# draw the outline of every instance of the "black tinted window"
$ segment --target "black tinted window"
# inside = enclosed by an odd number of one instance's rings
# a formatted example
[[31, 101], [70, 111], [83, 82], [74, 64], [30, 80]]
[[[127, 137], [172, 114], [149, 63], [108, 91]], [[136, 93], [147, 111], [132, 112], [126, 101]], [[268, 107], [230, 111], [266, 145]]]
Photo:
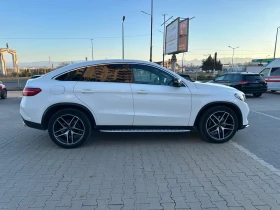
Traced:
[[225, 76], [223, 80], [230, 81], [234, 80], [233, 79], [233, 75], [232, 74], [229, 74], [225, 75]]
[[87, 68], [81, 80], [84, 81], [88, 81], [107, 82], [117, 82], [128, 83], [132, 82], [133, 77], [131, 69], [129, 69], [128, 65], [122, 64], [112, 64], [108, 65], [102, 65], [87, 67]]
[[105, 82], [119, 82], [128, 83], [132, 82], [133, 77], [132, 72], [128, 67], [128, 65], [120, 64], [112, 64], [108, 65], [104, 65], [92, 66], [70, 72], [62, 75], [57, 78], [57, 80], [66, 81], [86, 81]]
[[233, 81], [240, 81], [242, 79], [242, 75], [238, 74], [232, 75], [233, 76], [232, 80], [233, 78]]
[[74, 71], [68, 72], [56, 78], [56, 80], [65, 81], [79, 81], [81, 78], [83, 74], [85, 69], [83, 68], [75, 70]]
[[271, 76], [280, 76], [280, 67], [276, 68], [272, 68], [271, 73], [270, 77]]
[[257, 75], [243, 75], [243, 80], [247, 81], [251, 81], [254, 82], [258, 80], [259, 81], [263, 81], [263, 77], [261, 75], [255, 74]]

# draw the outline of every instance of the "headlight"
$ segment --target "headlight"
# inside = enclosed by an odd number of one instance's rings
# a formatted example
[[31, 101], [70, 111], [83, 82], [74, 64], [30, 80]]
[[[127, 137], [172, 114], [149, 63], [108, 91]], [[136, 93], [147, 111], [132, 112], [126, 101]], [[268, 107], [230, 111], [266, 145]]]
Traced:
[[245, 101], [245, 94], [241, 93], [235, 93], [234, 96], [240, 100], [243, 101]]

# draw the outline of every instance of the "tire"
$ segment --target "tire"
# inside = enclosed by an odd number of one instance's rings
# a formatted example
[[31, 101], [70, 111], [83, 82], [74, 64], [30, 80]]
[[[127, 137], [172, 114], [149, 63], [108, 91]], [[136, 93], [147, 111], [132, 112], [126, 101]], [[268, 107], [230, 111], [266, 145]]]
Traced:
[[275, 90], [271, 90], [272, 93], [275, 93], [277, 91]]
[[[228, 141], [234, 136], [238, 129], [238, 120], [237, 116], [233, 110], [227, 107], [223, 106], [216, 106], [218, 107], [213, 107], [205, 111], [202, 115], [199, 120], [198, 129], [203, 140], [208, 142], [215, 143], [223, 143]], [[214, 123], [218, 124], [214, 127]], [[218, 120], [222, 120], [219, 123]], [[218, 131], [217, 129], [219, 129], [219, 133]], [[224, 133], [222, 132], [224, 129]], [[222, 121], [225, 120], [225, 122]]]
[[253, 93], [253, 96], [258, 97], [259, 97], [263, 94], [261, 93]]
[[7, 97], [7, 90], [5, 89], [3, 89], [1, 93], [1, 99], [6, 99]]
[[92, 129], [91, 124], [89, 119], [84, 112], [82, 112], [76, 109], [72, 109], [64, 109], [55, 113], [51, 118], [48, 125], [48, 129], [49, 135], [53, 142], [59, 146], [65, 148], [76, 148], [83, 144], [88, 138], [91, 134]]

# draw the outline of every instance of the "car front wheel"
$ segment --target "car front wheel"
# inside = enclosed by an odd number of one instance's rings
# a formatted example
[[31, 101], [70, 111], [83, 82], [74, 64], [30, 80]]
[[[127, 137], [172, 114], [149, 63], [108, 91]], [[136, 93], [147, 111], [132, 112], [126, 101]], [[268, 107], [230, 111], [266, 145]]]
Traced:
[[64, 148], [75, 148], [79, 146], [84, 143], [91, 133], [91, 124], [87, 116], [82, 112], [78, 110], [74, 109], [66, 109], [59, 111], [52, 116], [50, 120], [48, 125], [48, 129], [49, 135], [54, 143]]
[[199, 124], [198, 127], [203, 140], [214, 143], [223, 143], [231, 139], [235, 134], [238, 129], [238, 119], [236, 115], [233, 110], [227, 107], [223, 106], [219, 106], [217, 107], [213, 107], [208, 110], [205, 112], [203, 114], [199, 120]]
[[263, 94], [261, 93], [254, 93], [253, 96], [258, 97], [259, 97]]

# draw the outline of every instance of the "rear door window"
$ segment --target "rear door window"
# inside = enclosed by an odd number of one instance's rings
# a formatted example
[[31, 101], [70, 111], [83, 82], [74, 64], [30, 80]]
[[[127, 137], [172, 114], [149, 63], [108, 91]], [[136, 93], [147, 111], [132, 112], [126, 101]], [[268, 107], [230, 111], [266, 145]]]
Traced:
[[242, 78], [243, 77], [239, 74], [235, 74], [235, 76], [234, 74], [232, 80], [235, 82], [237, 82], [241, 80]]
[[255, 75], [243, 75], [244, 81], [253, 82], [259, 81], [263, 81], [264, 80], [262, 76], [258, 74], [253, 74]]

